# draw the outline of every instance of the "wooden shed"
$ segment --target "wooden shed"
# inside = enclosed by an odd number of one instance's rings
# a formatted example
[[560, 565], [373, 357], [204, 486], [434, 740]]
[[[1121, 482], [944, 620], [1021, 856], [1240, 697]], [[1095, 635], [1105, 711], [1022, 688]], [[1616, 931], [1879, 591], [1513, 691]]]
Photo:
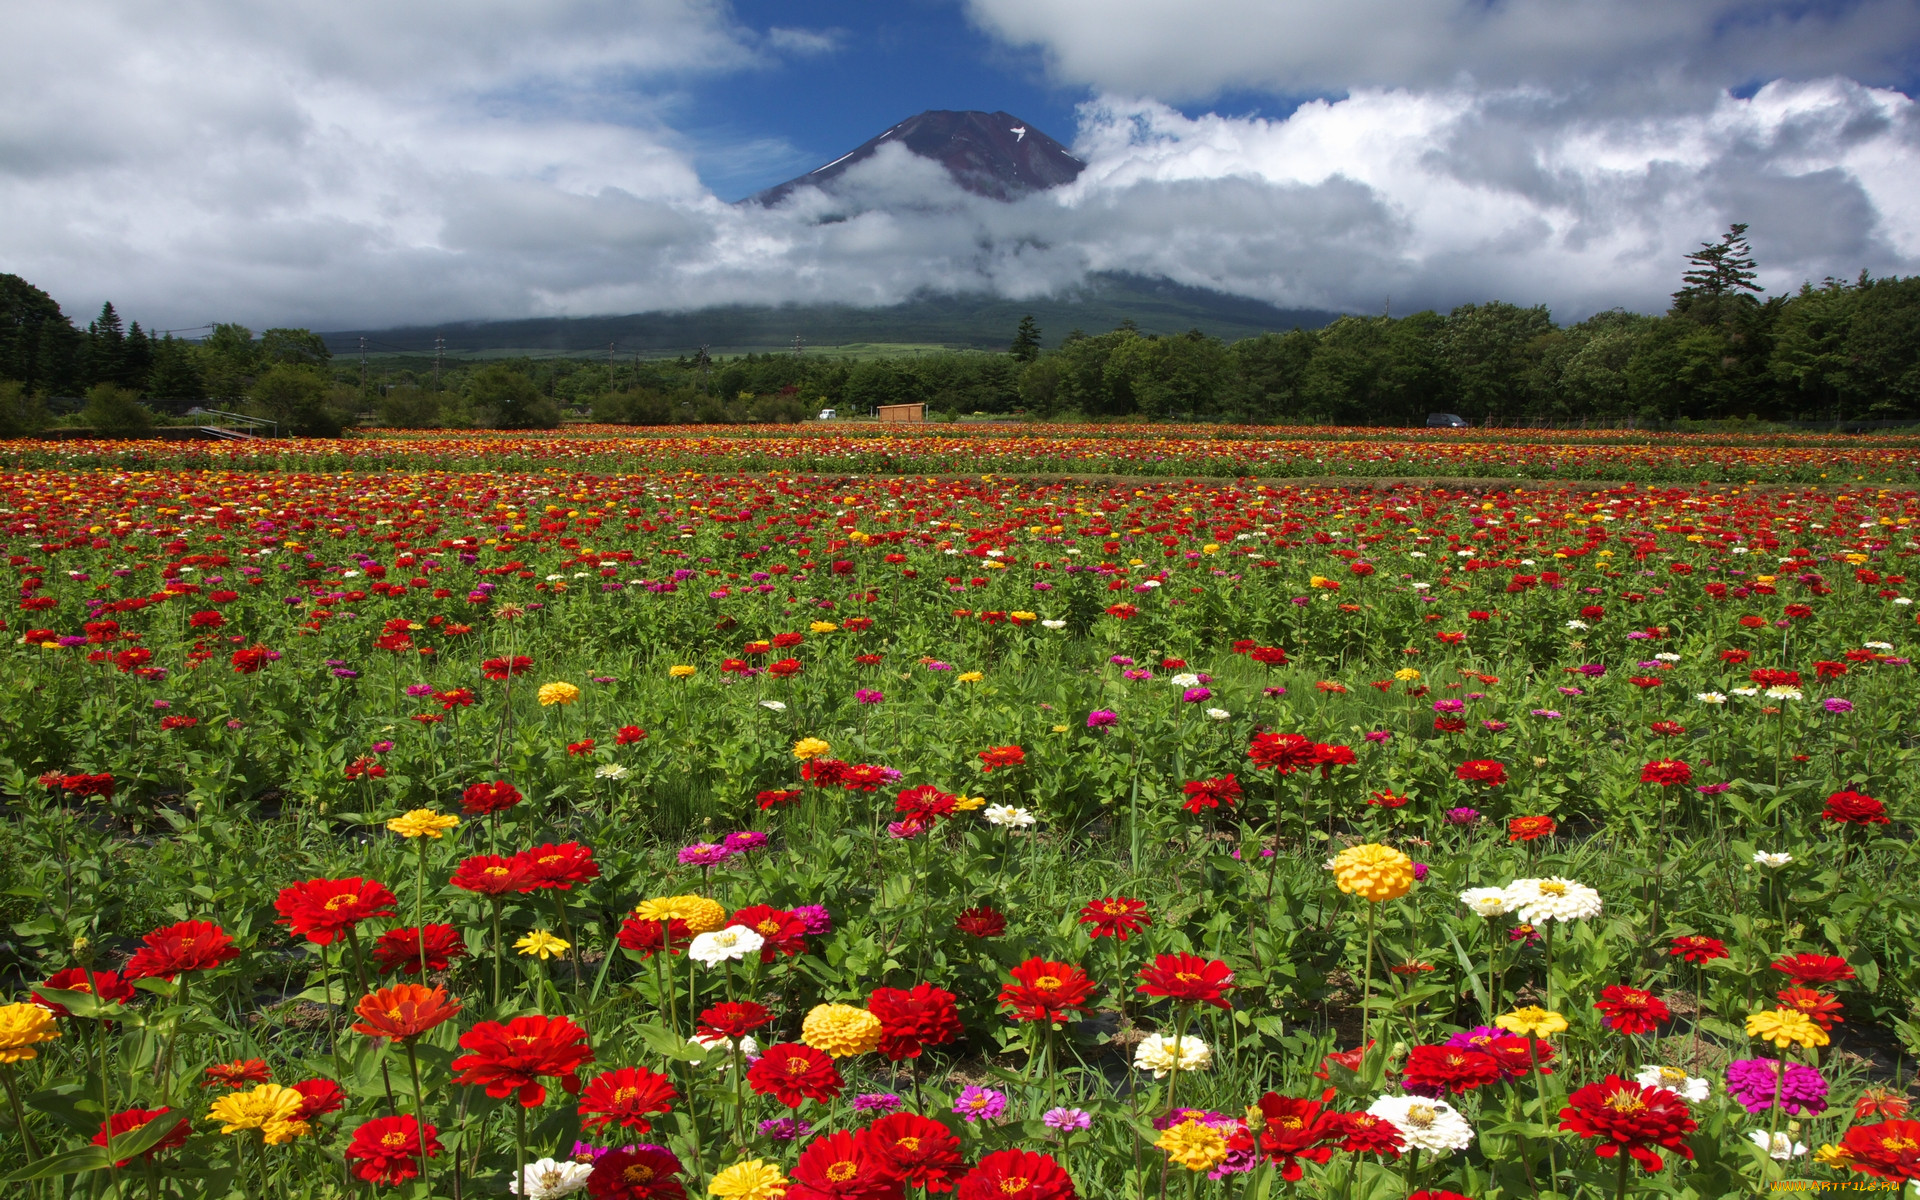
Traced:
[[925, 403], [903, 403], [901, 404], [881, 405], [877, 407], [878, 420], [883, 423], [925, 423]]

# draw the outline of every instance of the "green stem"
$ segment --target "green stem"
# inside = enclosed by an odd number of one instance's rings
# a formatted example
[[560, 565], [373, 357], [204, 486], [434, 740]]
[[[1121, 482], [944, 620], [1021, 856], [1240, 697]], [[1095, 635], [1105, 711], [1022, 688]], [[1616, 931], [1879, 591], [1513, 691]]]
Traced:
[[409, 1064], [419, 1145], [421, 1180], [427, 1194], [431, 1195], [429, 1158], [427, 1148], [427, 1126], [424, 1110], [424, 1096], [422, 1091], [415, 1047], [413, 1038], [406, 1038], [404, 1042]]
[[31, 1163], [39, 1157], [39, 1149], [30, 1132], [23, 1109], [17, 1094], [14, 1069], [10, 1064], [0, 1070], [0, 1079], [4, 1080], [6, 1090], [16, 1124], [21, 1133], [26, 1151], [26, 1162]]

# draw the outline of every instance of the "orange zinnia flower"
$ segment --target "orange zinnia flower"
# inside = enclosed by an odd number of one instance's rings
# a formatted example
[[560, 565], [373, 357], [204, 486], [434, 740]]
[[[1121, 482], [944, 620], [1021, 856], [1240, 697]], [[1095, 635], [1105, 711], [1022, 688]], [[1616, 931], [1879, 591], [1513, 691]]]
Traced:
[[370, 1036], [399, 1040], [415, 1038], [454, 1016], [462, 1007], [458, 1001], [450, 999], [443, 988], [409, 983], [378, 990], [362, 999], [354, 1009], [365, 1023], [354, 1025], [354, 1030]]

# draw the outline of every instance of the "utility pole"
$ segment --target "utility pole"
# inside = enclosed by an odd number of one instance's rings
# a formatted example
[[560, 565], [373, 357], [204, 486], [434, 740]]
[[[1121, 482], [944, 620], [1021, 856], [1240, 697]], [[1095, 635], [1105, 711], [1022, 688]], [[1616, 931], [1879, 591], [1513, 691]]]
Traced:
[[363, 402], [366, 396], [367, 382], [367, 339], [362, 335], [359, 339], [360, 359], [360, 386]]
[[702, 373], [702, 392], [710, 391], [710, 367], [711, 361], [708, 345], [703, 343], [699, 346], [698, 359]]
[[804, 340], [801, 334], [796, 333], [793, 339], [792, 350], [795, 357], [798, 358], [803, 356], [805, 347]]
[[445, 340], [443, 336], [436, 336], [434, 379], [434, 389], [437, 394], [441, 389], [441, 369]]

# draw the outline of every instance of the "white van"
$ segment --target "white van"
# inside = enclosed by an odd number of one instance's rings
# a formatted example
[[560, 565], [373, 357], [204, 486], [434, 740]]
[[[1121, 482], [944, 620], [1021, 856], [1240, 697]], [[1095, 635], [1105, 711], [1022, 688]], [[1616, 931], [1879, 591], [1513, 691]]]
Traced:
[[830, 420], [837, 419], [837, 410], [833, 408], [825, 408], [819, 411], [817, 419], [822, 420]]

